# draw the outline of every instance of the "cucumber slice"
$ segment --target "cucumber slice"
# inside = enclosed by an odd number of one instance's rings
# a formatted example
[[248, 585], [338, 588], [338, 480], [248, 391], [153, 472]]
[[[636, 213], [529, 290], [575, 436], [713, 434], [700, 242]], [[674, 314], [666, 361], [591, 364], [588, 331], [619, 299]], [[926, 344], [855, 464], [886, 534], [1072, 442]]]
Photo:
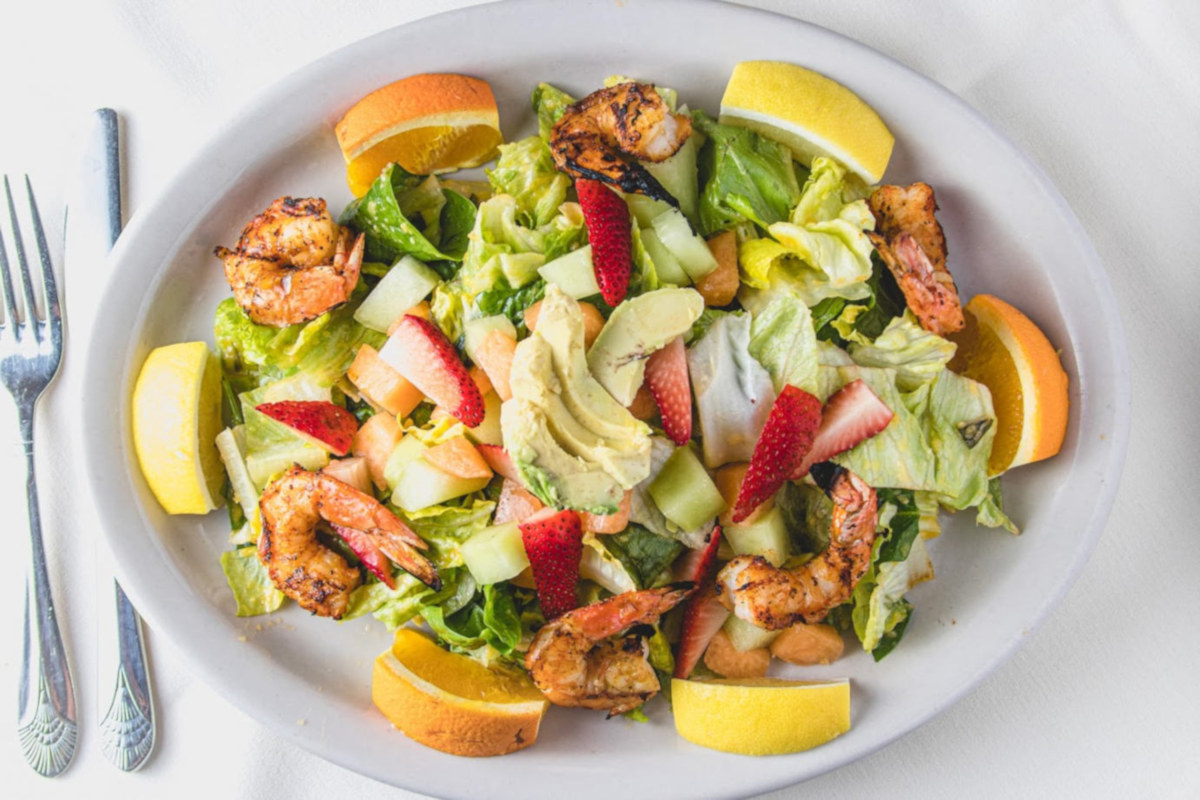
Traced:
[[468, 357], [473, 361], [475, 360], [475, 350], [488, 334], [494, 330], [499, 330], [514, 340], [518, 338], [516, 329], [512, 322], [504, 315], [495, 315], [468, 320], [463, 324], [464, 338], [464, 349]]
[[438, 274], [411, 255], [404, 255], [383, 277], [362, 302], [354, 314], [354, 319], [366, 327], [385, 333], [400, 316], [423, 300], [441, 282]]
[[644, 248], [653, 262], [659, 278], [662, 282], [682, 286], [690, 285], [692, 281], [677, 259], [666, 247], [662, 242], [656, 231], [652, 228], [644, 228], [640, 231]]
[[790, 537], [781, 511], [777, 505], [752, 523], [743, 525], [732, 524], [723, 527], [724, 536], [736, 554], [760, 555], [776, 566], [781, 566], [790, 554]]
[[760, 628], [734, 615], [730, 615], [723, 627], [734, 649], [741, 652], [767, 647], [779, 636], [782, 631], [771, 631]]
[[676, 258], [693, 281], [698, 281], [716, 269], [718, 265], [704, 239], [694, 233], [686, 217], [675, 208], [653, 219], [652, 226], [662, 243]]
[[529, 567], [529, 561], [525, 551], [518, 523], [510, 522], [501, 525], [485, 528], [475, 533], [460, 546], [462, 557], [471, 574], [479, 585], [491, 584], [512, 579]]
[[595, 277], [591, 246], [590, 244], [568, 253], [542, 266], [537, 272], [548, 282], [556, 284], [566, 294], [577, 300], [599, 294], [600, 290]]
[[689, 446], [676, 448], [659, 473], [649, 485], [648, 492], [665, 517], [685, 531], [694, 530], [709, 522], [726, 508], [726, 503], [710, 476]]

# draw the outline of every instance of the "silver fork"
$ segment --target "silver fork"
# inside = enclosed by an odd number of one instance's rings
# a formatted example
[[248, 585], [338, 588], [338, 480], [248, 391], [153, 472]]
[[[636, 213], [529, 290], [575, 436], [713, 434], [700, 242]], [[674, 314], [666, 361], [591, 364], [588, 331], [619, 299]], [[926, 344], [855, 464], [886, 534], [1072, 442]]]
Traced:
[[0, 232], [0, 284], [3, 288], [4, 314], [0, 324], [0, 380], [10, 392], [18, 410], [21, 440], [27, 464], [27, 493], [31, 551], [26, 574], [22, 672], [19, 686], [18, 736], [25, 758], [34, 770], [48, 778], [60, 774], [70, 763], [76, 751], [77, 731], [74, 689], [56, 617], [46, 567], [36, 483], [33, 440], [35, 403], [59, 370], [63, 347], [62, 318], [53, 268], [31, 185], [25, 178], [45, 300], [45, 318], [38, 317], [33, 281], [7, 176], [3, 180], [15, 251], [24, 297], [24, 315], [19, 314], [20, 300], [14, 288], [5, 242]]

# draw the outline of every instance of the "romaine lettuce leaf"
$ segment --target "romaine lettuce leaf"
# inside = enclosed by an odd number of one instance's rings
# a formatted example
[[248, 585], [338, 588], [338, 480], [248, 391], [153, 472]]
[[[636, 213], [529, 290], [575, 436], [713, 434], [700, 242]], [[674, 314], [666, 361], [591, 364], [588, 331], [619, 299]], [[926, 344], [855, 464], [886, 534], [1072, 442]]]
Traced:
[[624, 566], [626, 571], [633, 579], [639, 589], [656, 585], [656, 581], [684, 550], [684, 545], [674, 539], [655, 534], [636, 523], [631, 523], [624, 532], [598, 537], [610, 554], [614, 555]]
[[537, 85], [533, 91], [531, 99], [531, 104], [538, 119], [540, 137], [544, 140], [548, 140], [554, 124], [561, 118], [567, 107], [575, 102], [574, 98], [564, 92], [549, 84], [542, 82]]
[[930, 385], [927, 416], [927, 437], [936, 461], [936, 490], [943, 505], [958, 510], [982, 504], [989, 496], [987, 465], [995, 435], [996, 421], [989, 390], [984, 385], [944, 369]]
[[236, 615], [240, 617], [265, 614], [277, 610], [286, 598], [275, 586], [265, 568], [258, 558], [254, 547], [222, 552], [220, 560], [221, 566], [236, 603]]
[[489, 180], [496, 193], [510, 195], [516, 199], [522, 224], [532, 227], [538, 227], [549, 222], [557, 212], [571, 186], [570, 178], [556, 170], [550, 151], [545, 141], [540, 136], [533, 136], [500, 146], [500, 154], [495, 167], [487, 172]]
[[703, 189], [700, 196], [699, 215], [701, 233], [705, 236], [747, 220], [752, 221], [763, 228], [786, 219], [792, 207], [801, 196], [790, 150], [783, 145], [744, 128], [720, 124], [702, 111], [695, 111], [692, 116], [694, 125], [707, 139], [699, 154], [699, 176]]
[[[364, 233], [366, 238], [365, 256], [367, 260], [393, 263], [405, 254], [410, 254], [423, 261], [455, 260], [454, 256], [439, 249], [435, 242], [440, 239], [440, 214], [446, 203], [444, 195], [440, 204], [434, 200], [428, 181], [438, 179], [412, 175], [396, 164], [389, 164], [382, 172], [365, 195], [352, 203], [342, 214], [341, 221]], [[409, 219], [403, 209], [406, 205], [415, 213], [415, 219]]]
[[439, 505], [431, 506], [411, 514], [400, 514], [410, 528], [429, 544], [428, 556], [439, 569], [463, 566], [460, 545], [474, 533], [488, 526], [495, 508], [495, 502], [476, 499], [469, 505], [459, 506]]
[[945, 366], [954, 355], [956, 348], [955, 344], [922, 328], [909, 310], [902, 316], [893, 318], [886, 328], [870, 344], [851, 343], [848, 348], [849, 354], [857, 364], [870, 367], [890, 367], [896, 370], [897, 387], [904, 392], [912, 391], [934, 379], [945, 370]]
[[1000, 478], [996, 477], [989, 480], [988, 485], [988, 494], [979, 505], [977, 509], [976, 524], [982, 526], [995, 528], [999, 527], [1015, 535], [1020, 533], [1018, 528], [1003, 510], [1003, 502]]
[[518, 217], [520, 207], [516, 198], [507, 194], [499, 194], [484, 202], [480, 207], [459, 274], [464, 291], [473, 296], [493, 288], [502, 278], [511, 289], [518, 289], [538, 278], [537, 269], [553, 254], [558, 255], [582, 244], [586, 234], [577, 204], [562, 204], [556, 214], [542, 226], [535, 228], [522, 225]]
[[766, 305], [753, 315], [749, 351], [770, 373], [776, 392], [782, 392], [784, 385], [789, 384], [814, 394], [819, 391], [819, 368], [817, 340], [809, 308], [797, 294], [784, 291], [772, 295]]

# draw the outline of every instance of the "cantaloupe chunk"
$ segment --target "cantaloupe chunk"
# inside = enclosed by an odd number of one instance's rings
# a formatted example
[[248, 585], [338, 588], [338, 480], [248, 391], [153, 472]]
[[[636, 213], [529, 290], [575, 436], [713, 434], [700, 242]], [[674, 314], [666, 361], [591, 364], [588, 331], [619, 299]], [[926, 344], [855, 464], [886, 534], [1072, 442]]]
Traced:
[[401, 418], [410, 414], [424, 397], [422, 392], [392, 367], [379, 358], [378, 350], [363, 343], [347, 372], [347, 376], [369, 402], [377, 408]]
[[372, 482], [382, 490], [387, 485], [384, 475], [384, 469], [393, 450], [404, 434], [395, 417], [385, 412], [379, 412], [368, 419], [359, 429], [355, 437], [351, 451], [353, 455], [366, 459]]
[[510, 378], [513, 359], [517, 342], [500, 330], [492, 330], [485, 336], [475, 349], [475, 362], [485, 373], [495, 391], [502, 401], [506, 401], [512, 397]]
[[424, 450], [423, 457], [427, 462], [453, 476], [466, 479], [477, 478], [491, 478], [493, 472], [477, 449], [464, 437], [458, 436]]

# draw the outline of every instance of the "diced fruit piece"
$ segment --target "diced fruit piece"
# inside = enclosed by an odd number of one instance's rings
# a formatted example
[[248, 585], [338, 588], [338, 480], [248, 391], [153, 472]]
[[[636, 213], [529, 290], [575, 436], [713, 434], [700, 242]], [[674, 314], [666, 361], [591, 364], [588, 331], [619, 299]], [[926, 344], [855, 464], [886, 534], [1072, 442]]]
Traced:
[[776, 566], [781, 566], [790, 554], [790, 538], [781, 510], [776, 506], [760, 515], [755, 521], [725, 526], [724, 530], [726, 538], [735, 554], [760, 555]]
[[400, 317], [396, 319], [386, 332], [389, 337], [394, 333], [404, 316], [416, 316], [428, 320], [432, 320], [432, 312], [430, 307], [428, 301], [422, 301], [408, 310]]
[[255, 407], [257, 411], [289, 427], [306, 440], [324, 448], [336, 455], [343, 456], [349, 453], [359, 424], [353, 414], [340, 406], [326, 401], [283, 401], [274, 403], [264, 403]]
[[593, 265], [592, 246], [588, 244], [549, 262], [538, 269], [539, 275], [549, 283], [555, 284], [567, 295], [577, 300], [600, 294], [600, 288], [597, 282]]
[[862, 379], [858, 379], [844, 386], [828, 398], [822, 410], [821, 421], [811, 448], [791, 476], [791, 480], [801, 480], [813, 464], [828, 460], [834, 456], [881, 432], [892, 421], [893, 413]]
[[699, 193], [697, 164], [698, 146], [698, 137], [689, 136], [673, 155], [660, 162], [642, 162], [645, 169], [659, 182], [662, 187], [678, 201], [679, 207], [688, 218], [692, 219], [696, 217]]
[[350, 486], [368, 495], [372, 494], [372, 477], [367, 460], [362, 456], [351, 457], [331, 460], [321, 471]]
[[735, 523], [745, 520], [756, 508], [773, 495], [796, 469], [810, 449], [821, 419], [821, 403], [817, 398], [805, 391], [789, 384], [785, 386], [772, 407], [754, 451], [731, 518]]
[[474, 428], [468, 428], [467, 435], [477, 444], [487, 444], [499, 446], [504, 441], [501, 426], [501, 411], [502, 403], [495, 391], [490, 391], [483, 396], [484, 406], [484, 417], [482, 422]]
[[[581, 300], [578, 304], [584, 325], [584, 343], [585, 349], [590, 348], [606, 322], [595, 305]], [[537, 321], [541, 311], [543, 301], [539, 300], [524, 311], [524, 318], [527, 329], [531, 332], [536, 330]]]
[[319, 470], [330, 461], [328, 450], [313, 446], [306, 442], [297, 439], [292, 442], [265, 451], [248, 453], [246, 460], [246, 468], [255, 486], [261, 490], [275, 477], [295, 465], [311, 471]]
[[514, 481], [520, 481], [519, 473], [506, 450], [501, 445], [485, 444], [478, 444], [477, 449], [491, 469], [497, 474]]
[[490, 480], [492, 471], [476, 448], [463, 436], [451, 438], [424, 451], [423, 456], [427, 462], [453, 476], [466, 479], [483, 478]]
[[771, 655], [765, 647], [744, 651], [735, 649], [727, 633], [722, 628], [713, 637], [704, 653], [704, 663], [711, 670], [729, 679], [761, 678], [766, 675], [770, 663]]
[[605, 302], [614, 308], [623, 301], [627, 292], [632, 267], [631, 252], [631, 225], [629, 211], [623, 200], [602, 181], [580, 178], [575, 184], [592, 248], [595, 277]]
[[396, 585], [390, 562], [382, 550], [368, 534], [357, 529], [331, 524], [334, 531], [361, 561], [366, 568], [390, 588], [395, 589]]
[[468, 373], [480, 391], [481, 395], [485, 395], [492, 391], [494, 387], [485, 371], [478, 366], [473, 366], [469, 368]]
[[692, 283], [691, 279], [674, 255], [668, 250], [652, 227], [645, 227], [640, 232], [643, 246], [653, 262], [658, 276], [662, 282], [684, 287]]
[[754, 625], [732, 614], [723, 627], [731, 645], [737, 652], [745, 652], [769, 647], [779, 635], [780, 631], [769, 631]]
[[386, 461], [383, 472], [388, 487], [394, 491], [402, 479], [407, 465], [423, 456], [428, 447], [415, 436], [411, 435], [404, 435], [391, 451]]
[[488, 484], [488, 478], [460, 478], [449, 474], [433, 466], [423, 459], [416, 459], [409, 462], [404, 468], [398, 484], [393, 488], [392, 501], [405, 511], [411, 513], [480, 490]]
[[672, 680], [671, 696], [675, 723], [679, 735], [692, 743], [722, 751], [748, 755], [771, 755], [803, 751], [827, 742], [850, 729], [850, 689], [848, 681], [795, 681], [762, 678], [758, 679], [700, 681]]
[[640, 420], [648, 420], [654, 417], [658, 410], [657, 405], [649, 388], [644, 382], [637, 392], [632, 402], [629, 404], [628, 409], [631, 415]]
[[408, 416], [424, 397], [423, 392], [378, 357], [379, 353], [371, 345], [363, 344], [347, 371], [347, 377], [359, 390], [368, 402], [392, 415], [402, 418]]
[[685, 531], [695, 530], [717, 516], [725, 507], [725, 501], [697, 457], [688, 446], [677, 448], [648, 487], [648, 492], [665, 517]]
[[389, 457], [403, 435], [401, 428], [394, 417], [386, 413], [376, 413], [363, 423], [355, 437], [352, 449], [353, 456], [362, 456], [367, 464], [371, 479], [377, 488], [382, 489], [388, 484], [383, 473]]
[[259, 493], [251, 477], [245, 462], [245, 437], [243, 425], [232, 429], [224, 429], [215, 439], [216, 446], [225, 468], [236, 500], [242, 508], [247, 520], [252, 519], [257, 511]]
[[613, 397], [624, 406], [630, 404], [643, 382], [647, 357], [688, 330], [703, 311], [704, 305], [701, 296], [690, 288], [664, 288], [642, 294], [623, 303], [614, 310], [587, 355], [588, 366], [595, 377]]
[[684, 563], [676, 574], [683, 580], [689, 580], [697, 583], [697, 588], [687, 600], [683, 612], [680, 636], [675, 662], [674, 678], [688, 678], [707, 647], [731, 613], [717, 599], [714, 583], [717, 565], [717, 554], [720, 546], [721, 530], [716, 528], [704, 549], [692, 551], [683, 559]]
[[670, 209], [654, 219], [651, 224], [662, 243], [675, 257], [693, 282], [699, 281], [718, 267], [717, 261], [703, 239], [694, 232], [686, 217], [678, 209]]
[[397, 629], [394, 645], [375, 660], [371, 690], [372, 700], [388, 720], [409, 737], [429, 747], [456, 755], [471, 756], [493, 756], [506, 754], [533, 744], [537, 739], [541, 719], [549, 703], [530, 679], [522, 674], [492, 669], [467, 656], [446, 651], [414, 628]]
[[576, 592], [583, 547], [580, 520], [574, 511], [565, 510], [520, 524], [520, 528], [525, 550], [532, 568], [543, 613], [548, 621], [579, 606]]
[[499, 331], [516, 340], [517, 336], [517, 330], [511, 321], [504, 315], [494, 315], [470, 320], [463, 322], [464, 350], [468, 358], [477, 363], [475, 356], [476, 348], [483, 339], [493, 331]]
[[381, 351], [379, 356], [429, 397], [469, 427], [474, 427], [484, 420], [483, 398], [451, 343], [434, 323], [415, 316], [405, 315]]
[[840, 658], [844, 649], [844, 642], [840, 633], [833, 626], [826, 624], [807, 624], [800, 622], [784, 630], [770, 645], [772, 655], [790, 663], [800, 665], [830, 664]]
[[738, 265], [737, 237], [733, 231], [723, 231], [707, 240], [707, 244], [717, 263], [717, 268], [695, 282], [695, 288], [704, 297], [706, 305], [712, 307], [720, 307], [728, 305], [736, 297], [740, 284]]
[[624, 530], [628, 525], [631, 506], [632, 490], [627, 490], [624, 495], [617, 511], [611, 514], [599, 515], [584, 511], [579, 513], [583, 530], [595, 533], [605, 534], [618, 533]]
[[498, 500], [493, 519], [494, 524], [498, 524], [510, 522], [523, 522], [545, 507], [543, 503], [535, 496], [526, 490], [517, 479], [506, 479], [502, 483], [501, 495]]
[[509, 522], [478, 530], [460, 546], [460, 550], [468, 570], [479, 585], [492, 584], [512, 579], [529, 567], [530, 563], [526, 555], [519, 526], [516, 522]]
[[[749, 466], [749, 462], [739, 462], [732, 464], [728, 464], [715, 471], [714, 480], [719, 490], [726, 501], [728, 507], [720, 514], [719, 523], [724, 526], [732, 525], [732, 512], [744, 478]], [[762, 504], [743, 521], [744, 525], [752, 524], [773, 507], [773, 498], [769, 498]]]
[[512, 396], [510, 378], [512, 363], [516, 347], [516, 339], [494, 329], [476, 346], [475, 361], [485, 372], [501, 401], [509, 400]]
[[355, 311], [354, 319], [366, 327], [385, 333], [407, 311], [425, 298], [441, 282], [438, 274], [411, 255], [405, 255], [384, 275]]
[[691, 388], [688, 375], [685, 347], [681, 335], [652, 355], [646, 362], [645, 380], [660, 412], [664, 431], [676, 445], [683, 446], [690, 440], [692, 429], [692, 403]]
[[205, 342], [188, 342], [159, 347], [150, 352], [140, 371], [132, 398], [133, 436], [138, 463], [149, 487], [165, 511], [171, 514], [203, 514], [219, 506], [223, 479], [220, 456], [214, 442], [222, 427], [220, 410], [221, 384], [220, 364]]

